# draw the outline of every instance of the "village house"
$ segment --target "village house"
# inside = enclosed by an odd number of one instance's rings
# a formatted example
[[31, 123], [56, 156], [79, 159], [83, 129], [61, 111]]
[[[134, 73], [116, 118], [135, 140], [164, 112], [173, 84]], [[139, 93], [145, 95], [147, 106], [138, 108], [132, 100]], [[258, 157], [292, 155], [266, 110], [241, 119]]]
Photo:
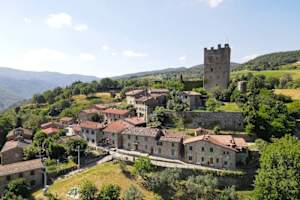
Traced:
[[136, 117], [125, 118], [124, 121], [128, 122], [128, 123], [133, 125], [134, 126], [144, 127], [146, 126], [146, 122], [144, 118], [142, 117], [134, 116]]
[[59, 119], [59, 122], [62, 126], [66, 128], [67, 127], [73, 124], [74, 124], [75, 120], [71, 117], [63, 117]]
[[110, 108], [103, 111], [104, 117], [105, 122], [110, 123], [117, 120], [122, 119], [123, 119], [127, 118], [131, 116], [131, 112], [128, 110], [118, 109]]
[[248, 156], [246, 146], [247, 146], [245, 140], [242, 138], [237, 138], [230, 135], [217, 135], [205, 134], [194, 137], [188, 138], [183, 140], [184, 148], [184, 161], [188, 163], [201, 165], [218, 168], [224, 168], [235, 169], [238, 163], [245, 163], [246, 159], [244, 159]]
[[5, 188], [10, 181], [19, 178], [24, 178], [29, 182], [31, 189], [34, 189], [40, 186], [42, 186], [43, 182], [43, 175], [44, 167], [40, 159], [35, 159], [37, 160], [32, 160], [20, 162], [4, 165], [0, 165], [0, 193], [2, 193]]
[[146, 120], [144, 121], [148, 121], [149, 117], [150, 114], [154, 111], [157, 106], [165, 106], [167, 100], [166, 95], [160, 94], [155, 94], [148, 96], [144, 96], [137, 99], [134, 101], [136, 102], [134, 106], [135, 109], [138, 117], [142, 117]]
[[31, 130], [20, 127], [18, 128], [16, 128], [10, 131], [9, 132], [6, 137], [6, 139], [7, 141], [12, 140], [14, 140], [21, 137], [22, 138], [29, 140], [32, 140], [33, 134], [33, 132]]
[[189, 110], [193, 110], [198, 109], [202, 107], [205, 107], [205, 102], [207, 98], [205, 95], [200, 95], [202, 94], [192, 91], [184, 91], [180, 93], [179, 96], [181, 99], [183, 101], [187, 103], [189, 107]]
[[127, 104], [131, 105], [135, 105], [135, 101], [136, 99], [146, 95], [146, 91], [141, 89], [136, 89], [138, 90], [132, 90], [125, 93], [126, 97], [126, 100]]
[[173, 134], [169, 134], [166, 132], [165, 131], [164, 135], [159, 138], [158, 146], [158, 152], [160, 156], [171, 159], [182, 159], [183, 155], [183, 149], [184, 151], [183, 142], [183, 136]]
[[61, 129], [54, 127], [48, 127], [50, 128], [41, 129], [41, 131], [45, 133], [47, 136], [51, 136], [55, 135], [59, 133]]
[[97, 115], [99, 115], [99, 110], [95, 108], [88, 108], [90, 109], [85, 109], [80, 111], [78, 115], [78, 119], [81, 120], [88, 120], [86, 121], [92, 120], [93, 117]]
[[88, 145], [88, 146], [96, 148], [95, 147], [105, 140], [103, 130], [105, 127], [105, 125], [100, 123], [89, 121], [81, 121], [80, 124], [80, 135], [87, 141]]
[[155, 155], [160, 155], [161, 153], [160, 148], [158, 144], [158, 141], [160, 137], [163, 133], [160, 129], [153, 128], [133, 127], [131, 128], [126, 129], [122, 132], [123, 144], [123, 149], [128, 150], [141, 151], [139, 152]]
[[169, 90], [167, 89], [157, 89], [149, 88], [148, 91], [149, 94], [153, 94], [168, 95], [169, 94]]
[[106, 143], [105, 146], [108, 146], [114, 148], [122, 148], [122, 137], [121, 133], [126, 129], [129, 128], [134, 127], [133, 125], [123, 120], [118, 120], [108, 124], [107, 126], [103, 131], [106, 139]]
[[42, 128], [40, 129], [55, 128], [59, 129], [63, 128], [63, 125], [57, 122], [51, 121], [43, 124], [42, 123], [40, 127]]
[[27, 140], [23, 138], [18, 138], [15, 140], [10, 140], [5, 143], [0, 153], [0, 160], [2, 165], [10, 164], [13, 163], [18, 162], [23, 160], [23, 151], [25, 147], [31, 145], [31, 140]]

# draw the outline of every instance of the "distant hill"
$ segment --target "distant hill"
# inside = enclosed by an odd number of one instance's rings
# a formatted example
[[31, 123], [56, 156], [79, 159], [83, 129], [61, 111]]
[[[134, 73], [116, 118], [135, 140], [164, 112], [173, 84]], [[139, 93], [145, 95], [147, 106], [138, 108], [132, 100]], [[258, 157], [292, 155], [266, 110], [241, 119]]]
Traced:
[[0, 111], [5, 109], [16, 103], [28, 98], [31, 98], [33, 94], [40, 93], [46, 90], [54, 88], [58, 86], [64, 87], [76, 81], [89, 82], [100, 78], [93, 76], [86, 76], [82, 75], [72, 74], [71, 75], [53, 72], [37, 72], [18, 70], [4, 67], [0, 67]]
[[255, 71], [262, 70], [275, 70], [280, 69], [280, 66], [300, 61], [300, 49], [295, 51], [277, 52], [263, 55], [255, 58], [247, 62], [240, 65], [235, 69], [237, 70], [257, 70]]
[[[185, 67], [165, 68], [167, 69], [148, 71], [135, 73], [127, 74], [121, 76], [113, 77], [115, 79], [125, 79], [144, 78], [149, 78], [158, 80], [161, 79], [167, 79], [175, 77], [180, 77], [178, 76], [182, 75], [184, 79], [190, 79], [188, 80], [198, 79], [202, 76], [203, 72], [203, 68], [204, 66], [203, 64], [199, 64], [191, 67]], [[235, 67], [239, 64], [235, 63], [231, 63], [231, 69], [235, 69]]]

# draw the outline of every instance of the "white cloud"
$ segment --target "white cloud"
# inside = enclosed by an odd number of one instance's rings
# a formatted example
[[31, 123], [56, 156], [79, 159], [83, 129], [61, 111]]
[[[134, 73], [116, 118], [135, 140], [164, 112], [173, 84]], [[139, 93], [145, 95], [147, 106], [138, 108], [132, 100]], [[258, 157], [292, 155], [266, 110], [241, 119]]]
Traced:
[[23, 18], [23, 19], [26, 24], [31, 24], [32, 22], [32, 20], [30, 18], [26, 17]]
[[147, 57], [148, 55], [144, 53], [136, 52], [129, 50], [125, 50], [124, 52], [123, 50], [123, 55], [127, 57]]
[[88, 53], [81, 53], [80, 55], [80, 59], [84, 61], [92, 61], [96, 60], [96, 56], [94, 54]]
[[187, 58], [185, 55], [183, 56], [181, 56], [177, 59], [182, 62], [186, 60]]
[[119, 53], [114, 52], [111, 53], [112, 56], [115, 56]]
[[107, 51], [111, 49], [108, 45], [102, 45], [101, 48], [103, 51]]
[[218, 6], [225, 1], [223, 0], [198, 0], [196, 1], [203, 2], [207, 3], [209, 7], [214, 8]]
[[248, 55], [242, 58], [241, 59], [242, 62], [246, 62], [255, 58], [259, 56], [258, 54], [251, 54], [253, 55]]
[[78, 25], [74, 25], [74, 30], [79, 32], [86, 31], [88, 28], [89, 27], [85, 24], [76, 24]]
[[65, 13], [59, 13], [57, 14], [50, 14], [47, 19], [46, 22], [51, 28], [55, 28], [58, 29], [62, 28], [66, 26], [72, 26], [72, 18], [69, 14]]

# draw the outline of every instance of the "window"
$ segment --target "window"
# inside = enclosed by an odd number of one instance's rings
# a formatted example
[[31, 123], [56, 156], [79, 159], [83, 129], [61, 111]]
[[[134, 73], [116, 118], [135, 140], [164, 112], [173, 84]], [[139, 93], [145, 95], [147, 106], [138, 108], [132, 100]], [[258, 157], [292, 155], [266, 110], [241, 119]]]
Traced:
[[213, 72], [213, 68], [211, 68], [211, 72]]
[[174, 145], [176, 144], [172, 143], [172, 147], [176, 146]]
[[146, 144], [145, 147], [146, 151], [148, 148]]
[[128, 143], [128, 147], [129, 149], [131, 145], [129, 144], [131, 143]]
[[135, 136], [135, 140], [138, 140], [138, 136]]
[[204, 162], [204, 157], [203, 158], [202, 156], [201, 161]]
[[228, 150], [227, 152], [227, 156], [229, 154]]
[[175, 154], [175, 150], [173, 149], [171, 149], [171, 155], [174, 156]]
[[224, 161], [224, 165], [227, 165], [227, 161]]
[[223, 152], [224, 156], [226, 153], [224, 150]]
[[95, 141], [96, 140], [92, 139], [92, 143], [95, 143]]
[[210, 148], [210, 152], [213, 152], [213, 148]]
[[128, 139], [130, 139], [130, 135], [128, 135]]
[[193, 149], [193, 147], [191, 146], [189, 146], [189, 150], [192, 151]]
[[30, 173], [31, 176], [35, 175], [35, 171], [32, 170]]
[[6, 180], [9, 181], [11, 180], [11, 176], [9, 174], [7, 177], [6, 175]]
[[190, 156], [188, 157], [189, 161], [192, 161], [192, 156]]
[[94, 135], [94, 131], [92, 129], [91, 134]]
[[203, 146], [202, 148], [202, 152], [206, 151], [205, 150]]
[[219, 158], [216, 158], [216, 163], [219, 163]]
[[23, 177], [23, 173], [19, 173], [19, 178], [22, 178]]

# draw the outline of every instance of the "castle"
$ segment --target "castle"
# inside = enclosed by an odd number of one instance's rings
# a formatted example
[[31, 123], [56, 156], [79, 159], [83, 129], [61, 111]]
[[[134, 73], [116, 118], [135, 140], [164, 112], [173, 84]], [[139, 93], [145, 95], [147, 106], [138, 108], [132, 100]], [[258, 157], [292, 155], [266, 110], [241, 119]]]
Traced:
[[219, 44], [217, 49], [215, 49], [212, 46], [211, 49], [204, 48], [204, 75], [203, 79], [204, 83], [203, 82], [204, 87], [206, 90], [210, 90], [216, 87], [218, 87], [221, 89], [226, 89], [229, 83], [230, 73], [230, 56], [231, 50], [228, 43], [223, 47]]

